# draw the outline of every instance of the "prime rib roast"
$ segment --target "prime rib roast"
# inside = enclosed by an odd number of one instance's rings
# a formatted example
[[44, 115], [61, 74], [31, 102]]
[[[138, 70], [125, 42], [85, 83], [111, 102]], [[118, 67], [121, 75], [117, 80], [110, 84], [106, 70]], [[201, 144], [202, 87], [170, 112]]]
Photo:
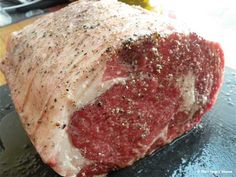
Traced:
[[74, 176], [81, 177], [104, 176], [110, 171], [131, 165], [138, 160], [171, 142], [178, 137], [189, 131], [201, 122], [201, 118], [215, 103], [223, 78], [224, 58], [220, 44], [206, 40], [176, 21], [158, 15], [135, 6], [130, 6], [115, 0], [79, 0], [60, 10], [42, 17], [30, 25], [12, 34], [8, 44], [6, 57], [2, 61], [0, 66], [6, 77], [17, 112], [28, 135], [43, 161], [56, 171], [60, 175], [69, 177]]

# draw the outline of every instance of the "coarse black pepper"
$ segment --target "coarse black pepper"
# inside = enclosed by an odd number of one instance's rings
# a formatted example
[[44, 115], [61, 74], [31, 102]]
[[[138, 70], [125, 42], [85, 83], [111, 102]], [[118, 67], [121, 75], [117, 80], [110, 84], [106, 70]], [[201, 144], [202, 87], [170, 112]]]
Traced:
[[102, 107], [102, 102], [100, 100], [97, 104], [98, 107]]
[[62, 128], [63, 130], [66, 126], [66, 124], [63, 124]]

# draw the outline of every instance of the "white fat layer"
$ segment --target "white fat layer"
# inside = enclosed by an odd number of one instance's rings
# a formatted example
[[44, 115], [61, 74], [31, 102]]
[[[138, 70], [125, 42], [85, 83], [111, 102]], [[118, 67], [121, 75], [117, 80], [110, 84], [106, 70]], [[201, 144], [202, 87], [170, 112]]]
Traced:
[[91, 77], [85, 81], [82, 85], [82, 87], [78, 87], [75, 91], [76, 92], [69, 92], [67, 96], [70, 100], [76, 104], [77, 109], [79, 109], [86, 105], [95, 101], [97, 97], [98, 97], [103, 94], [103, 93], [109, 89], [115, 84], [125, 84], [125, 82], [127, 78], [117, 77], [119, 78], [114, 78], [110, 80], [104, 82], [102, 80], [104, 72], [103, 70], [95, 75], [95, 78]]
[[[64, 125], [68, 125], [71, 117], [70, 113], [73, 112], [69, 105], [65, 103], [63, 109], [61, 110], [56, 109], [55, 112], [51, 112], [48, 116], [52, 117], [54, 115], [52, 120], [49, 122], [42, 122], [43, 125], [47, 123], [47, 126], [40, 126], [36, 134], [39, 137], [35, 143], [36, 148], [40, 153], [43, 158], [44, 162], [49, 163], [56, 161], [56, 170], [58, 167], [66, 170], [61, 170], [61, 176], [67, 176], [72, 177], [73, 175], [78, 173], [81, 169], [85, 165], [90, 163], [90, 161], [83, 157], [79, 149], [72, 145], [67, 130], [68, 126], [63, 129], [60, 127], [55, 127], [55, 124], [58, 123], [62, 126]], [[45, 144], [49, 149], [50, 147], [50, 152], [48, 152], [44, 148]], [[48, 130], [53, 130], [54, 131], [49, 133]], [[51, 139], [54, 141], [47, 141]], [[64, 159], [59, 161], [58, 159]], [[48, 153], [43, 153], [46, 151]], [[63, 103], [59, 103], [60, 105]]]
[[182, 106], [179, 110], [179, 111], [183, 111], [187, 112], [190, 111], [190, 110], [195, 103], [196, 102], [195, 97], [195, 77], [192, 72], [189, 72], [188, 74], [177, 79], [177, 82], [178, 86], [180, 89], [183, 100], [183, 102]]
[[[59, 152], [55, 155], [60, 159], [64, 159], [64, 160], [60, 162], [63, 163], [59, 165], [61, 166], [71, 170], [70, 171], [70, 172], [67, 171], [66, 173], [74, 174], [81, 170], [81, 167], [88, 163], [89, 163], [88, 159], [85, 159], [82, 155], [79, 149], [74, 146], [72, 146], [72, 144], [70, 140], [69, 135], [66, 131], [67, 131], [67, 129], [63, 129], [65, 130], [58, 132], [57, 137], [60, 137], [61, 141], [56, 146], [57, 151], [55, 152]], [[69, 117], [71, 116], [67, 114], [69, 113], [65, 110], [63, 114], [66, 116], [64, 117]], [[69, 119], [68, 119], [64, 122], [67, 126], [69, 123]], [[63, 146], [60, 145], [63, 144]], [[65, 121], [64, 119], [63, 121]]]

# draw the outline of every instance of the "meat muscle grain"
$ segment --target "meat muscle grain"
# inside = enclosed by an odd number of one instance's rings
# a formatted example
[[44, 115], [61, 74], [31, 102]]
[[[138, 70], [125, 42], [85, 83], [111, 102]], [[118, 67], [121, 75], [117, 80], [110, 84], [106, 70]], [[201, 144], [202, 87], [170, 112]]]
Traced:
[[45, 16], [21, 30], [13, 33], [8, 45], [7, 54], [0, 66], [7, 79], [16, 109], [20, 116], [21, 121], [31, 140], [44, 162], [51, 166], [56, 172], [63, 176], [89, 176], [104, 175], [110, 171], [130, 165], [137, 160], [149, 154], [187, 132], [200, 123], [203, 114], [211, 108], [215, 101], [222, 82], [224, 62], [223, 53], [219, 44], [205, 40], [178, 23], [152, 13], [138, 7], [130, 6], [114, 0], [89, 1], [85, 0], [80, 0], [56, 12]]

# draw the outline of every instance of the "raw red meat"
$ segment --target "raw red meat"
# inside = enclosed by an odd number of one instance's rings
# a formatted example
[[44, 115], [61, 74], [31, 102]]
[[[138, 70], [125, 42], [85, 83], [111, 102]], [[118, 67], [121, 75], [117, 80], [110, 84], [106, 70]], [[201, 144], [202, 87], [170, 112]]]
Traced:
[[205, 40], [193, 33], [186, 35], [178, 33], [174, 33], [166, 37], [162, 37], [157, 35], [144, 37], [137, 42], [129, 42], [124, 44], [123, 48], [116, 52], [106, 64], [106, 70], [103, 76], [103, 80], [121, 77], [127, 77], [125, 83], [116, 84], [100, 96], [92, 103], [85, 106], [74, 113], [70, 126], [69, 133], [74, 145], [81, 150], [82, 155], [95, 162], [82, 169], [78, 176], [92, 176], [96, 174], [102, 174], [111, 170], [124, 167], [128, 165], [170, 142], [181, 135], [187, 132], [195, 126], [200, 123], [203, 114], [213, 106], [222, 80], [223, 62], [223, 54], [219, 45]]

